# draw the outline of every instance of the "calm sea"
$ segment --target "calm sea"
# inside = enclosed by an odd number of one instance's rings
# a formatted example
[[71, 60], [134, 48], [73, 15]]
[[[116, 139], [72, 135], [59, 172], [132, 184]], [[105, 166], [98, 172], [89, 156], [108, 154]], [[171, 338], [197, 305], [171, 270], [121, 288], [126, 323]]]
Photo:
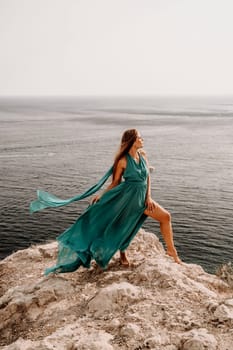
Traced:
[[[190, 98], [152, 97], [114, 98], [0, 98], [0, 259], [15, 251], [36, 244], [52, 240], [74, 222], [88, 204], [88, 199], [63, 208], [50, 209], [30, 215], [28, 209], [29, 204], [36, 196], [36, 189], [44, 189], [66, 199], [80, 193], [98, 181], [112, 163], [122, 132], [128, 128], [137, 128], [144, 138], [144, 146], [151, 164], [155, 169], [152, 175], [152, 191], [154, 199], [171, 212], [176, 245], [181, 257], [185, 262], [201, 264], [206, 270], [212, 272], [221, 264], [232, 260], [233, 250], [233, 97]], [[148, 219], [144, 225], [145, 229], [154, 233], [161, 238], [158, 223]]]

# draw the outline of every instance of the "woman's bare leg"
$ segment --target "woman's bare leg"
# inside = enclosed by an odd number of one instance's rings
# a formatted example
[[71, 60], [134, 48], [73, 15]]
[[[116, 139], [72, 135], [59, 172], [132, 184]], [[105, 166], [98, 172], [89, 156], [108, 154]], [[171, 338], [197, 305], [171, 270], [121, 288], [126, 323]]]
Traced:
[[171, 221], [171, 217], [170, 213], [158, 204], [159, 203], [154, 202], [155, 205], [153, 210], [150, 211], [147, 209], [143, 212], [147, 215], [160, 222], [160, 229], [167, 248], [167, 254], [172, 257], [174, 258], [175, 262], [180, 263], [182, 262], [178, 256], [176, 249], [174, 245], [173, 237], [173, 233]]
[[128, 267], [129, 266], [129, 262], [126, 255], [125, 251], [120, 251], [120, 261], [121, 265]]

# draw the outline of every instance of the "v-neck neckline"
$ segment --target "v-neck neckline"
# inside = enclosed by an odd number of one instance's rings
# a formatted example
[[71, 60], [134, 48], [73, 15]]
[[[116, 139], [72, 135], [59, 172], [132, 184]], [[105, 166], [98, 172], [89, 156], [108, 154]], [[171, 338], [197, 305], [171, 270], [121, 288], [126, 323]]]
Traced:
[[141, 154], [137, 153], [139, 158], [138, 161], [138, 162], [134, 159], [135, 158], [131, 156], [130, 153], [128, 153], [131, 158], [135, 163], [137, 166], [139, 165], [141, 161], [140, 155]]

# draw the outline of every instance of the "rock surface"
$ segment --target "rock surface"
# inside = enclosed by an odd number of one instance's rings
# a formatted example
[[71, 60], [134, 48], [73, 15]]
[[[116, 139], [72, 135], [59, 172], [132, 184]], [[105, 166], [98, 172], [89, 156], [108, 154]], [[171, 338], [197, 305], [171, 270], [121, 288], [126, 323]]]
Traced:
[[43, 272], [45, 268], [52, 265], [55, 261], [57, 246], [55, 242], [19, 251], [0, 262], [0, 348], [6, 350], [119, 350], [147, 350], [233, 350], [233, 290], [224, 282], [214, 275], [207, 274], [200, 266], [192, 264], [176, 264], [170, 257], [166, 256], [162, 246], [156, 236], [141, 230], [128, 249], [128, 257], [132, 263], [128, 268], [121, 266], [117, 254], [112, 260], [107, 270], [102, 272], [93, 264], [89, 270], [81, 268], [74, 273], [44, 276]]

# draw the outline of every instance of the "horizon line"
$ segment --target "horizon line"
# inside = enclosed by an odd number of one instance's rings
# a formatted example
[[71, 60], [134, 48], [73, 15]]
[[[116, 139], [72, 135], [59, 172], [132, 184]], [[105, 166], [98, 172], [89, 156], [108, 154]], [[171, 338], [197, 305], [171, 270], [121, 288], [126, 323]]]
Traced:
[[219, 94], [213, 93], [215, 94], [208, 93], [202, 94], [192, 93], [185, 94], [181, 93], [178, 93], [174, 94], [121, 94], [87, 94], [35, 94], [31, 95], [23, 94], [18, 94], [0, 95], [0, 99], [9, 98], [135, 98], [142, 97], [146, 98], [165, 97], [200, 97], [233, 97], [233, 93], [223, 93]]

